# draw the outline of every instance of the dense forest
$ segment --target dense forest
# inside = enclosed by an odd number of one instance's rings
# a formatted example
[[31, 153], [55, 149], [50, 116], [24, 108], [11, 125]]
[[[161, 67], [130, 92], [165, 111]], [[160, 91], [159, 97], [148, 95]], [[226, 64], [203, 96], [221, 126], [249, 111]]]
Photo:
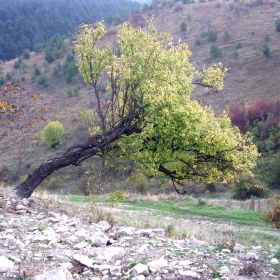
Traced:
[[56, 34], [64, 35], [73, 32], [79, 24], [95, 22], [103, 18], [111, 22], [116, 14], [128, 15], [129, 12], [140, 7], [140, 3], [124, 0], [35, 0], [0, 0], [0, 60], [9, 60], [21, 54], [24, 49], [34, 50], [38, 45], [43, 44], [51, 37]]

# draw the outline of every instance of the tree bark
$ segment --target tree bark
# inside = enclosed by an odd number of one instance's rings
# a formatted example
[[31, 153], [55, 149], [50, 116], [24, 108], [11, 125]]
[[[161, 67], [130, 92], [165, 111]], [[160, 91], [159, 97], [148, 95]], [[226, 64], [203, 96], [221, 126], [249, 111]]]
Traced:
[[90, 157], [95, 156], [101, 156], [113, 149], [112, 143], [124, 135], [131, 135], [129, 134], [140, 132], [135, 123], [131, 124], [132, 121], [135, 120], [135, 116], [136, 115], [124, 118], [121, 122], [109, 132], [104, 135], [94, 135], [89, 137], [84, 141], [67, 149], [68, 150], [61, 155], [47, 160], [43, 163], [30, 174], [28, 176], [26, 180], [24, 181], [14, 189], [13, 188], [12, 194], [15, 198], [20, 199], [26, 198], [30, 197], [37, 186], [53, 172], [67, 166], [72, 165], [79, 166], [82, 162]]

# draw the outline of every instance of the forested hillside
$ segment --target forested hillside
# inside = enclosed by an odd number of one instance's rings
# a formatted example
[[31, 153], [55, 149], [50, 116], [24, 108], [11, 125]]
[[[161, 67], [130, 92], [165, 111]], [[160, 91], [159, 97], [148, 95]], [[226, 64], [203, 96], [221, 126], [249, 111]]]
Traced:
[[114, 19], [113, 15], [120, 14], [128, 14], [132, 10], [140, 7], [140, 3], [124, 0], [74, 0], [70, 1], [64, 0], [0, 0], [0, 60], [8, 60], [14, 58], [22, 53], [24, 49], [28, 49], [33, 50], [39, 47], [43, 44], [51, 37], [56, 34], [67, 34], [72, 33], [79, 24], [84, 23], [92, 23], [104, 18], [110, 21]]

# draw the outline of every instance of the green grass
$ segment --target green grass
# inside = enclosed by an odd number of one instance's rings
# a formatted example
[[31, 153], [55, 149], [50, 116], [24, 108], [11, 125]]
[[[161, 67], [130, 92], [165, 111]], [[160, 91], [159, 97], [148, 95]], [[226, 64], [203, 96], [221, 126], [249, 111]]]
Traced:
[[138, 207], [143, 208], [152, 209], [161, 211], [166, 212], [170, 215], [196, 215], [226, 220], [235, 222], [242, 225], [266, 225], [261, 219], [262, 214], [257, 211], [244, 210], [236, 208], [230, 208], [213, 205], [200, 205], [197, 200], [185, 200], [181, 202], [159, 201], [161, 202], [139, 201], [134, 201], [126, 200], [121, 202], [127, 205], [129, 205], [136, 211]]

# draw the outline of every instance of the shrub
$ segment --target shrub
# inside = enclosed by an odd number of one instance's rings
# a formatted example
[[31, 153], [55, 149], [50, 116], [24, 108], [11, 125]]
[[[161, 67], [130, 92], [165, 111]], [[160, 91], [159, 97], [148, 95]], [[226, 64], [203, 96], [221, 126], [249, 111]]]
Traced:
[[279, 32], [280, 32], [280, 18], [278, 18], [275, 22], [276, 31]]
[[199, 37], [197, 36], [195, 40], [195, 45], [197, 46], [201, 45], [201, 41]]
[[251, 122], [253, 122], [255, 120], [260, 120], [268, 117], [269, 113], [273, 112], [274, 108], [274, 106], [272, 102], [266, 100], [266, 99], [263, 98], [259, 100], [254, 104], [248, 108], [247, 119]]
[[216, 31], [211, 27], [209, 27], [206, 33], [208, 43], [209, 42], [215, 42], [217, 39], [217, 31]]
[[2, 75], [0, 78], [0, 85], [1, 85], [5, 84], [5, 80], [6, 81], [4, 77]]
[[230, 35], [228, 30], [224, 30], [224, 41], [228, 41], [230, 39]]
[[41, 135], [42, 139], [44, 142], [52, 147], [54, 147], [59, 143], [64, 132], [64, 128], [62, 124], [58, 121], [52, 121], [54, 122], [49, 122], [44, 128]]
[[231, 107], [230, 108], [228, 114], [233, 124], [237, 126], [240, 130], [244, 132], [246, 127], [246, 112], [244, 107], [242, 106], [233, 106]]
[[33, 75], [34, 73], [34, 76], [39, 76], [41, 73], [40, 69], [37, 67], [34, 69]]
[[187, 30], [187, 26], [185, 22], [182, 22], [180, 25], [180, 31], [182, 32], [186, 32]]
[[42, 74], [42, 76], [41, 74], [38, 78], [38, 82], [40, 85], [44, 85], [46, 88], [48, 85], [46, 76]]
[[174, 11], [177, 12], [183, 9], [184, 5], [183, 7], [184, 4], [181, 2], [179, 2], [175, 4]]
[[221, 50], [223, 49], [219, 48], [216, 44], [212, 44], [214, 45], [211, 45], [210, 49], [210, 53], [211, 57], [218, 57], [222, 56], [223, 51]]
[[270, 50], [267, 44], [264, 44], [262, 48], [263, 53], [266, 58], [269, 58], [271, 56], [270, 51]]
[[248, 199], [252, 196], [260, 197], [260, 198], [269, 196], [268, 195], [268, 189], [262, 185], [260, 181], [256, 179], [252, 176], [248, 174], [244, 174], [234, 181], [234, 192], [233, 199], [244, 200]]
[[45, 45], [44, 43], [36, 43], [34, 47], [34, 51], [37, 52], [38, 52], [44, 49]]
[[13, 65], [15, 69], [17, 69], [21, 66], [20, 65], [19, 61], [14, 62], [14, 65]]
[[45, 50], [45, 58], [44, 58], [48, 63], [52, 63], [55, 59], [53, 51], [51, 47], [49, 45]]
[[239, 53], [236, 51], [234, 51], [233, 55], [236, 59], [237, 58], [239, 57]]
[[236, 49], [238, 49], [242, 47], [242, 43], [240, 42], [239, 41], [236, 45]]
[[23, 52], [23, 58], [25, 59], [29, 59], [30, 58], [30, 54], [28, 50], [26, 48]]
[[112, 207], [113, 208], [118, 206], [118, 205], [120, 201], [120, 200], [125, 199], [127, 197], [126, 193], [120, 190], [116, 190], [111, 192], [110, 191], [108, 200], [110, 207]]
[[73, 78], [78, 72], [78, 70], [74, 56], [71, 54], [69, 52], [63, 64], [62, 69], [63, 67], [63, 72], [65, 76], [65, 79], [67, 83], [71, 83]]
[[270, 38], [267, 34], [264, 39], [266, 41], [264, 42], [269, 42], [270, 40]]
[[62, 68], [60, 63], [58, 62], [53, 69], [52, 74], [53, 77], [61, 78], [61, 70]]
[[12, 79], [12, 74], [9, 72], [7, 72], [6, 75], [6, 80], [9, 81]]
[[130, 17], [130, 22], [131, 22], [136, 25], [138, 25], [140, 23], [145, 22], [145, 18], [143, 14], [139, 13], [135, 14]]
[[263, 218], [267, 221], [269, 221], [272, 225], [278, 229], [280, 229], [280, 198], [278, 197], [273, 203], [271, 207], [271, 205], [267, 205], [271, 208], [269, 211], [263, 213]]

